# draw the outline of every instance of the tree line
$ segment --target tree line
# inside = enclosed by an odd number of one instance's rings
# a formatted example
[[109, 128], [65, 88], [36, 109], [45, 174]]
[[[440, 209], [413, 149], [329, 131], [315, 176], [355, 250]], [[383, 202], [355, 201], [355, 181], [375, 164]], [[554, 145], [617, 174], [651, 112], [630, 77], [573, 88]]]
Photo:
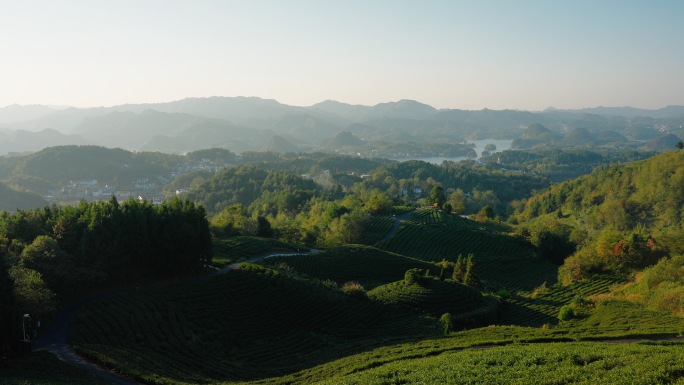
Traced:
[[120, 203], [113, 198], [109, 201], [89, 203], [82, 201], [79, 205], [60, 208], [55, 206], [39, 209], [18, 211], [14, 213], [0, 212], [0, 284], [2, 294], [0, 298], [0, 318], [3, 341], [16, 336], [21, 323], [21, 314], [47, 315], [65, 300], [93, 289], [161, 277], [183, 276], [196, 271], [211, 258], [211, 236], [205, 209], [188, 200], [174, 199], [155, 206], [146, 201], [130, 200]]

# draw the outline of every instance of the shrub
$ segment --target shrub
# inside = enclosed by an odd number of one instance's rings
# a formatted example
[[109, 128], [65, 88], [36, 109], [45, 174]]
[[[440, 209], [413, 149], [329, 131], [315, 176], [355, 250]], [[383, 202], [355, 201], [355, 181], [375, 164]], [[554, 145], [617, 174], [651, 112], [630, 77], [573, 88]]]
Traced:
[[495, 293], [502, 299], [506, 299], [511, 297], [511, 292], [508, 290], [504, 288], [503, 288], [499, 290]]
[[366, 291], [364, 287], [360, 283], [353, 281], [348, 282], [344, 283], [341, 289], [343, 293], [356, 298], [366, 298]]
[[533, 290], [530, 296], [533, 299], [537, 298], [540, 295], [547, 294], [549, 291], [546, 281], [539, 286]]
[[405, 272], [404, 279], [405, 283], [411, 285], [409, 284], [419, 283], [421, 277], [422, 269], [413, 268], [415, 269], [410, 269]]
[[451, 332], [453, 327], [452, 319], [452, 315], [449, 313], [444, 313], [440, 318], [440, 322], [442, 326], [444, 334], [447, 334]]
[[562, 321], [566, 321], [574, 317], [575, 316], [575, 312], [573, 308], [567, 305], [565, 305], [560, 308], [558, 316], [558, 319]]
[[577, 309], [578, 308], [586, 307], [589, 303], [584, 297], [578, 294], [573, 297], [573, 298], [570, 304], [573, 308]]

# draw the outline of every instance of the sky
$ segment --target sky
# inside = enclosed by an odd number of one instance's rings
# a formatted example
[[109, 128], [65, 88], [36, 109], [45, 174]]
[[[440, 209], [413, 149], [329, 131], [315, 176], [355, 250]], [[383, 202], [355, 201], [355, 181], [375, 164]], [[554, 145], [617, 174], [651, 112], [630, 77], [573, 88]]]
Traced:
[[569, 109], [602, 106], [631, 106], [645, 109], [684, 104], [684, 1], [537, 0], [419, 0], [248, 0], [238, 1], [64, 0], [60, 1], [0, 0], [0, 107], [12, 104], [42, 104], [86, 107], [163, 102], [192, 97], [227, 96], [255, 96], [304, 107], [329, 99], [351, 104], [371, 105], [404, 99], [416, 100], [438, 108], [542, 110], [549, 107]]

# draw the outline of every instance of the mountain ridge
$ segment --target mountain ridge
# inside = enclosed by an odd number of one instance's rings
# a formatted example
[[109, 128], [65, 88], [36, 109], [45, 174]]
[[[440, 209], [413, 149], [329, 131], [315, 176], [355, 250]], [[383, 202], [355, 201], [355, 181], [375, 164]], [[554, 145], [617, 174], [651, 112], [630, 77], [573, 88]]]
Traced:
[[[233, 97], [215, 96], [206, 98], [188, 98], [161, 103], [125, 104], [108, 107], [80, 108], [61, 108], [46, 106], [11, 106], [0, 108], [0, 153], [41, 150], [39, 147], [8, 141], [7, 135], [11, 136], [18, 130], [37, 132], [50, 128], [64, 135], [77, 134], [87, 142], [78, 141], [76, 137], [70, 138], [71, 142], [58, 141], [57, 144], [92, 144], [136, 150], [146, 149], [179, 153], [201, 149], [208, 145], [235, 150], [256, 150], [263, 147], [272, 135], [282, 136], [304, 149], [318, 150], [324, 148], [340, 131], [349, 131], [367, 141], [395, 142], [412, 141], [427, 143], [458, 143], [466, 140], [491, 138], [518, 139], [529, 125], [539, 124], [558, 134], [565, 134], [576, 128], [585, 129], [595, 135], [608, 129], [632, 140], [645, 142], [666, 134], [684, 137], [684, 106], [669, 106], [656, 110], [648, 110], [629, 107], [600, 107], [578, 110], [550, 110], [539, 112], [512, 110], [474, 110], [438, 109], [415, 100], [405, 99], [368, 106], [348, 104], [332, 100], [328, 100], [306, 107], [286, 105], [275, 100], [256, 97]], [[4, 124], [2, 116], [21, 116], [23, 120]], [[614, 116], [621, 112], [628, 116]]]

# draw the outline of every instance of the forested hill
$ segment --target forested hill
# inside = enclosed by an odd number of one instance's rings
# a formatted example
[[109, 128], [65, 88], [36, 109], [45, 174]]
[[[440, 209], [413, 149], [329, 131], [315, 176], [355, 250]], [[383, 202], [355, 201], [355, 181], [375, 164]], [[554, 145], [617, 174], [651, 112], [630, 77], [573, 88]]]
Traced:
[[664, 257], [684, 253], [684, 217], [682, 208], [684, 204], [684, 151], [673, 150], [642, 161], [598, 167], [591, 174], [553, 186], [544, 192], [530, 198], [522, 211], [516, 218], [521, 225], [520, 230], [544, 254], [564, 264], [559, 271], [559, 280], [564, 283], [583, 280], [598, 274], [609, 274], [629, 278], [639, 271], [658, 262]]
[[168, 175], [181, 162], [181, 157], [173, 155], [158, 153], [135, 153], [120, 149], [112, 149], [96, 146], [79, 146], [72, 145], [51, 147], [29, 155], [18, 157], [0, 157], [0, 179], [16, 184], [33, 191], [42, 192], [48, 188], [63, 184], [70, 180], [85, 179], [97, 179], [105, 181], [122, 183], [154, 175]]
[[645, 160], [621, 165], [602, 166], [594, 170], [591, 174], [553, 186], [545, 192], [529, 199], [520, 219], [529, 219], [542, 215], [556, 212], [559, 217], [569, 215], [581, 218], [590, 229], [600, 229], [606, 227], [611, 227], [617, 230], [629, 230], [640, 224], [652, 229], [669, 227], [683, 228], [684, 188], [684, 151], [673, 150]]
[[313, 180], [306, 180], [288, 171], [265, 171], [252, 165], [225, 168], [199, 185], [190, 192], [190, 198], [204, 205], [210, 212], [218, 212], [230, 205], [239, 204], [246, 207], [253, 203], [259, 205], [260, 211], [274, 215], [281, 211], [295, 213], [311, 198], [323, 190]]
[[0, 183], [0, 211], [12, 211], [20, 209], [39, 207], [46, 205], [47, 203], [43, 198], [38, 195], [33, 193], [17, 191], [2, 183]]

